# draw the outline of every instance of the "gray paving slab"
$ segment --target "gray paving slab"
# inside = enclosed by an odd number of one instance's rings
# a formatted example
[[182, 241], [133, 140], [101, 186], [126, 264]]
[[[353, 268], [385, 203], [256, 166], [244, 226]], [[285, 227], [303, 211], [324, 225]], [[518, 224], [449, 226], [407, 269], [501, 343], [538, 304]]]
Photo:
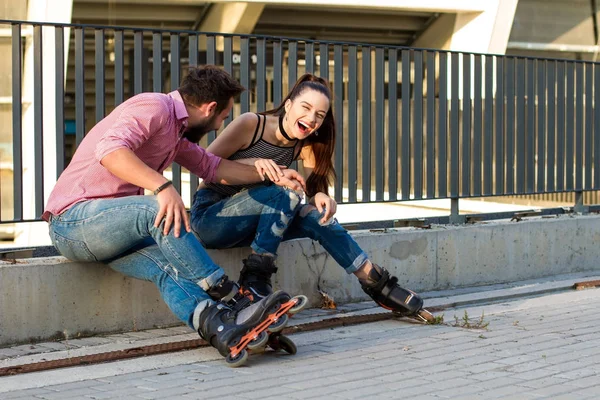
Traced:
[[[290, 337], [298, 344], [298, 354], [294, 356], [273, 353], [251, 356], [247, 366], [231, 370], [214, 349], [208, 348], [110, 363], [37, 373], [33, 375], [22, 375], [0, 378], [0, 399], [22, 398], [55, 399], [72, 398], [105, 399], [121, 397], [131, 399], [198, 398], [200, 392], [203, 398], [284, 398], [297, 399], [322, 398], [395, 398], [428, 399], [566, 398], [571, 394], [583, 399], [592, 398], [600, 389], [600, 341], [596, 334], [600, 328], [600, 319], [593, 313], [600, 299], [600, 289], [560, 292], [553, 288], [528, 299], [512, 296], [501, 302], [485, 305], [481, 304], [445, 311], [445, 315], [463, 315], [465, 310], [476, 320], [484, 311], [484, 320], [490, 323], [487, 330], [474, 330], [446, 325], [437, 326], [417, 325], [404, 321], [394, 320], [295, 334]], [[71, 353], [109, 347], [111, 341], [121, 346], [190, 335], [186, 326], [107, 336], [102, 340], [78, 339], [79, 350], [70, 349]], [[14, 351], [15, 357], [33, 357], [26, 350], [51, 351], [51, 345], [38, 344], [34, 350], [24, 345]], [[347, 313], [372, 312], [362, 305], [350, 307]], [[332, 312], [311, 312], [310, 318], [332, 317]], [[277, 386], [264, 383], [277, 382]]]

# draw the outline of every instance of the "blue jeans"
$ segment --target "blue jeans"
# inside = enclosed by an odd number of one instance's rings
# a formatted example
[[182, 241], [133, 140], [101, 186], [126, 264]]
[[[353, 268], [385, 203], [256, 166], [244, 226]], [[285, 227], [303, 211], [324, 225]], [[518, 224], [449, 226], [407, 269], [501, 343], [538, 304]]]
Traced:
[[227, 197], [209, 189], [202, 189], [196, 192], [191, 212], [192, 229], [207, 248], [225, 248], [250, 245], [259, 255], [261, 247], [268, 246], [270, 254], [275, 254], [280, 241], [307, 237], [319, 242], [347, 273], [353, 273], [363, 265], [368, 257], [351, 236], [335, 219], [331, 224], [323, 226], [318, 221], [323, 217], [314, 206], [306, 205], [296, 207], [295, 216], [289, 221], [287, 229], [282, 236], [270, 235], [268, 228], [273, 221], [265, 217], [265, 210], [270, 210], [266, 215], [276, 216], [285, 211], [277, 208], [285, 203], [274, 200], [276, 193], [285, 193], [280, 197], [285, 198], [286, 190], [274, 185], [267, 187], [259, 187], [243, 191], [231, 197]]
[[196, 192], [191, 211], [191, 223], [192, 229], [204, 245], [210, 248], [227, 248], [249, 244], [257, 254], [275, 255], [278, 247], [285, 233], [301, 205], [301, 195], [292, 190], [275, 185], [271, 185], [242, 191], [230, 197], [221, 195], [210, 189], [202, 189]]
[[162, 227], [157, 228], [153, 226], [159, 207], [156, 196], [130, 196], [121, 198], [92, 200], [77, 203], [60, 215], [51, 217], [49, 228], [51, 240], [59, 252], [68, 259], [75, 261], [98, 261], [106, 263], [113, 269], [128, 276], [152, 282], [157, 286], [164, 301], [176, 316], [191, 327], [197, 329], [194, 320], [198, 319], [198, 311], [206, 305], [205, 301], [212, 301], [206, 291], [221, 279], [225, 272], [211, 260], [206, 251], [192, 233], [183, 232], [179, 238], [174, 237], [172, 228], [168, 235], [164, 235]]

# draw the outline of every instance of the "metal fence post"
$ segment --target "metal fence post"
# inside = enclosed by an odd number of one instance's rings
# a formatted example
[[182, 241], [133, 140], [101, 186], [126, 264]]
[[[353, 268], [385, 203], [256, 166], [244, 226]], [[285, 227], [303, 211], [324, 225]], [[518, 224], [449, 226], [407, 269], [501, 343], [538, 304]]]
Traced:
[[451, 212], [449, 218], [449, 222], [452, 224], [461, 224], [465, 222], [465, 216], [463, 216], [459, 215], [459, 198], [457, 197], [452, 197], [451, 200]]
[[576, 191], [575, 194], [575, 204], [573, 210], [574, 212], [583, 214], [587, 214], [589, 211], [589, 206], [584, 205], [583, 195], [583, 191]]

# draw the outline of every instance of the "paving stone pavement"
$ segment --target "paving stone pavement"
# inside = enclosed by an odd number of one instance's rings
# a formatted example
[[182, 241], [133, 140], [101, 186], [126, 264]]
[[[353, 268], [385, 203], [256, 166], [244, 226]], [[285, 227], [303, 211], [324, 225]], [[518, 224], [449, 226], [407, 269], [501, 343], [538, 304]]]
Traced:
[[[313, 398], [348, 399], [361, 398], [440, 399], [597, 399], [600, 392], [600, 316], [597, 309], [600, 299], [600, 289], [566, 291], [506, 300], [500, 303], [444, 310], [445, 325], [421, 325], [402, 320], [392, 320], [291, 335], [299, 350], [295, 356], [272, 352], [250, 356], [247, 366], [230, 369], [214, 349], [207, 348], [110, 363], [13, 376], [0, 378], [0, 399], [224, 399], [309, 399]], [[151, 331], [146, 335], [121, 334], [98, 338], [97, 346], [109, 346], [107, 342], [193, 337], [184, 326]], [[0, 364], [19, 360], [15, 353], [28, 358], [52, 346], [41, 344], [0, 349]], [[469, 329], [452, 326], [457, 320], [461, 325], [466, 312], [471, 324], [477, 325], [482, 317], [488, 329]], [[309, 310], [304, 317], [312, 319], [332, 313], [320, 310]], [[74, 344], [88, 347], [93, 338]], [[360, 310], [370, 306], [350, 305], [349, 309]], [[52, 353], [40, 353], [49, 358]]]

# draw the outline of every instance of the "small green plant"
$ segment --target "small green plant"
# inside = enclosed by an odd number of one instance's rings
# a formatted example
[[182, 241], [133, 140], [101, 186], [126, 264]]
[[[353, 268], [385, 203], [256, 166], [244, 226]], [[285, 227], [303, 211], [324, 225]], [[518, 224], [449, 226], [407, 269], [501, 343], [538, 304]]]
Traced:
[[442, 314], [440, 315], [434, 316], [434, 318], [432, 321], [428, 321], [427, 324], [430, 325], [439, 325], [444, 324], [444, 315]]
[[482, 314], [478, 321], [473, 322], [470, 320], [466, 309], [462, 318], [463, 319], [459, 319], [455, 314], [455, 322], [454, 327], [459, 327], [469, 329], [487, 329], [489, 322], [484, 322], [484, 313], [482, 310]]

